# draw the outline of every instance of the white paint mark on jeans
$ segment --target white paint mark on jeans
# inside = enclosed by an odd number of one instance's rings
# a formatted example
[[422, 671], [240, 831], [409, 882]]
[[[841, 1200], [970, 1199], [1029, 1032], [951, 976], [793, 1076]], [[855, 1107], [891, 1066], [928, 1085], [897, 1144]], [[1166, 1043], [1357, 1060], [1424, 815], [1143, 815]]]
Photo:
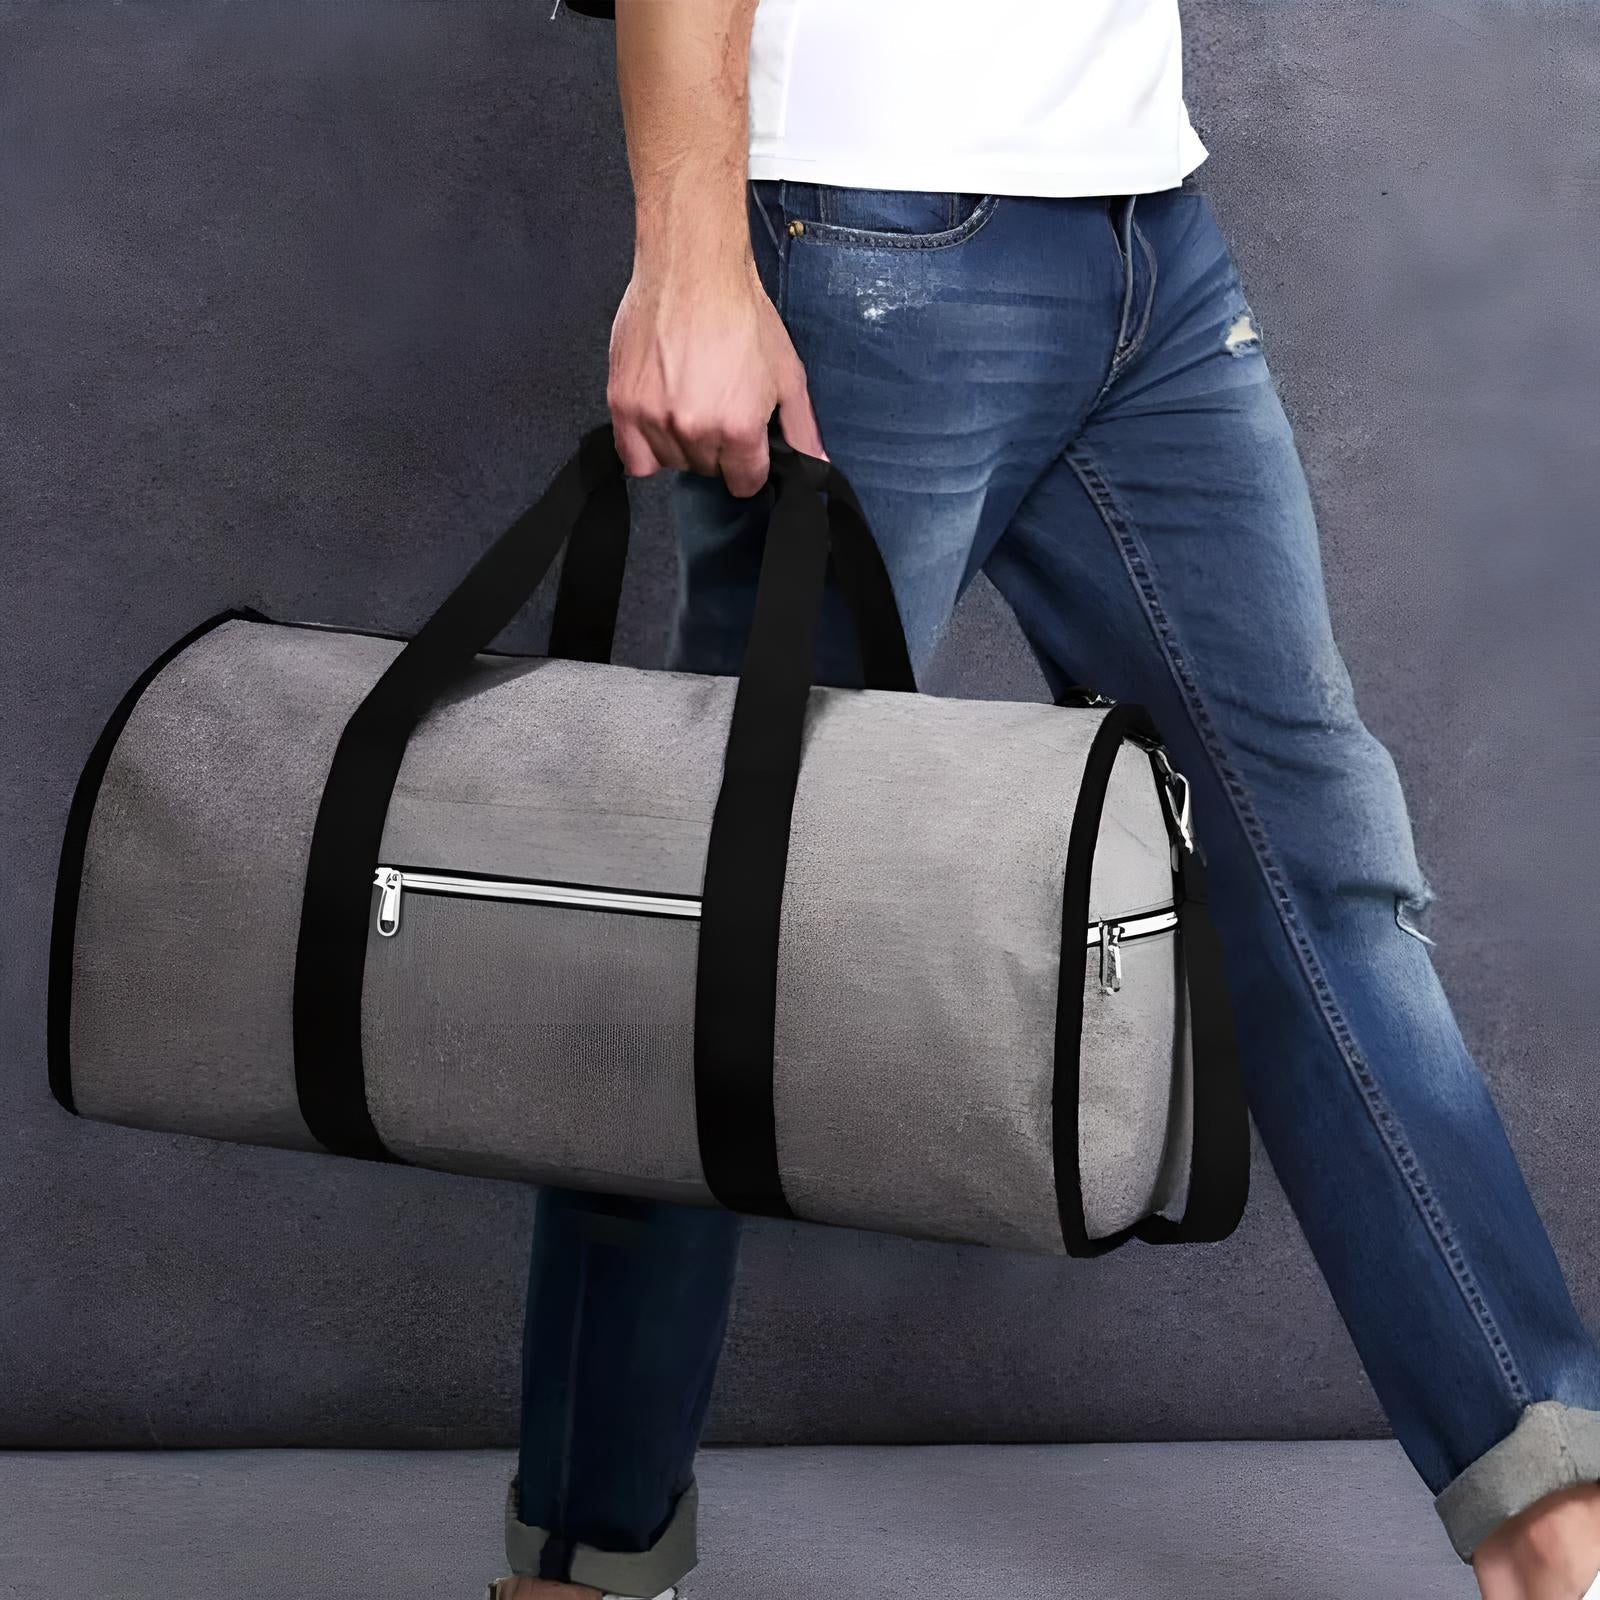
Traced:
[[890, 313], [929, 304], [932, 298], [930, 290], [919, 274], [862, 271], [859, 261], [840, 259], [830, 269], [828, 289], [831, 293], [848, 294], [855, 302], [861, 320], [870, 325], [881, 324]]
[[1259, 345], [1260, 337], [1251, 312], [1247, 310], [1238, 315], [1230, 326], [1225, 337], [1225, 346], [1231, 354], [1238, 355]]

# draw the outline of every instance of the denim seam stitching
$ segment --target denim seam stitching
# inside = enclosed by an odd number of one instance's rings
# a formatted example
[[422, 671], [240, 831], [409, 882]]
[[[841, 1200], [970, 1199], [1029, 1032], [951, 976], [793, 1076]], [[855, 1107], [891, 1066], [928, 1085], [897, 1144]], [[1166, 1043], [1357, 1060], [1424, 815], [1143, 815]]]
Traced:
[[1154, 252], [1135, 217], [1131, 224], [1131, 231], [1147, 261], [1150, 277], [1143, 316], [1136, 331], [1123, 354], [1124, 365], [1137, 353], [1146, 338], [1152, 318], [1155, 301], [1158, 277], [1158, 263]]
[[1107, 395], [1126, 365], [1131, 350], [1118, 346], [1114, 348], [1111, 360], [1100, 387], [1089, 404], [1085, 416], [1092, 415]]
[[[789, 255], [788, 244], [792, 242], [786, 232], [784, 238], [777, 243], [777, 276], [775, 309], [781, 322], [785, 320]], [[779, 180], [778, 201], [780, 213], [785, 219], [789, 219], [788, 180]]]
[[819, 243], [861, 248], [914, 250], [929, 250], [947, 248], [966, 242], [982, 229], [997, 211], [1001, 195], [991, 194], [983, 197], [971, 215], [957, 227], [924, 234], [908, 234], [859, 229], [837, 224], [802, 219], [804, 230], [801, 236]]
[[1357, 1045], [1297, 914], [1267, 836], [1252, 808], [1245, 785], [1227, 756], [1159, 596], [1142, 545], [1129, 522], [1116, 507], [1109, 488], [1080, 442], [1073, 442], [1064, 453], [1114, 539], [1169, 667], [1182, 688], [1184, 701], [1202, 742], [1215, 764], [1287, 932], [1322, 1015], [1381, 1138], [1401, 1174], [1461, 1294], [1494, 1355], [1513, 1402], [1526, 1406], [1532, 1397], [1421, 1168]]
[[570, 1571], [576, 1543], [566, 1535], [566, 1521], [572, 1463], [572, 1448], [578, 1387], [577, 1376], [582, 1347], [581, 1342], [589, 1282], [590, 1243], [583, 1241], [579, 1243], [579, 1278], [575, 1303], [568, 1362], [566, 1406], [563, 1422], [562, 1458], [553, 1525], [550, 1533], [553, 1537], [558, 1529], [566, 1544], [561, 1581], [570, 1581]]
[[1122, 235], [1114, 223], [1113, 231], [1124, 278], [1119, 308], [1112, 374], [1119, 370], [1126, 358], [1127, 350], [1126, 338], [1133, 307], [1133, 298], [1135, 283], [1134, 259], [1131, 233], [1132, 219], [1132, 208], [1136, 203], [1135, 196], [1131, 201], [1128, 215], [1129, 231], [1129, 243], [1124, 247]]
[[1151, 274], [1151, 280], [1146, 307], [1137, 332], [1124, 344], [1123, 338], [1131, 310], [1135, 277], [1131, 249], [1125, 252], [1116, 224], [1108, 215], [1110, 230], [1124, 275], [1124, 283], [1110, 363], [1099, 388], [1090, 402], [1085, 415], [1091, 414], [1104, 398], [1143, 342], [1153, 312], [1157, 266], [1154, 253], [1130, 212], [1130, 247], [1133, 235], [1137, 235]]

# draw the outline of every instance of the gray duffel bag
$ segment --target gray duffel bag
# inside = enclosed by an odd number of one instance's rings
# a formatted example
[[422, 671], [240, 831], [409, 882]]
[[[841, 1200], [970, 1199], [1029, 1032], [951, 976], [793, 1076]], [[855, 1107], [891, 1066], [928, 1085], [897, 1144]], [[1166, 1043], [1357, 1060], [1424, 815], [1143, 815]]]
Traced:
[[[71, 808], [58, 879], [49, 994], [50, 1084], [66, 1108], [105, 1122], [1009, 1248], [1093, 1256], [1122, 1243], [1222, 1239], [1244, 1207], [1250, 1144], [1223, 969], [1183, 783], [1141, 707], [1087, 696], [1052, 706], [917, 694], [895, 599], [855, 496], [837, 468], [774, 442], [768, 534], [740, 678], [609, 664], [628, 530], [626, 477], [602, 424], [411, 640], [230, 612], [182, 638], [132, 686], [90, 755]], [[831, 577], [854, 613], [864, 687], [813, 684], [818, 615]], [[547, 657], [489, 651], [565, 548]]]

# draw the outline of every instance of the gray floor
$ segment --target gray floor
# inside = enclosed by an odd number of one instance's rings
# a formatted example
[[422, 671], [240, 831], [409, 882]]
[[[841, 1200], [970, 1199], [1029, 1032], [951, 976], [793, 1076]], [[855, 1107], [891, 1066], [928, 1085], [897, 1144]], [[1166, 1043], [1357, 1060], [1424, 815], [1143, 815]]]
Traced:
[[[706, 1451], [701, 1458], [701, 1560], [689, 1600], [861, 1600], [898, 1594], [923, 1600], [1469, 1600], [1477, 1588], [1449, 1548], [1425, 1490], [1392, 1442], [744, 1449]], [[394, 1600], [481, 1600], [484, 1580], [500, 1571], [500, 1510], [512, 1456], [504, 1452], [250, 1451], [0, 1453], [0, 1594], [8, 1600], [57, 1600], [66, 1595], [141, 1600], [310, 1600], [347, 1595]]]

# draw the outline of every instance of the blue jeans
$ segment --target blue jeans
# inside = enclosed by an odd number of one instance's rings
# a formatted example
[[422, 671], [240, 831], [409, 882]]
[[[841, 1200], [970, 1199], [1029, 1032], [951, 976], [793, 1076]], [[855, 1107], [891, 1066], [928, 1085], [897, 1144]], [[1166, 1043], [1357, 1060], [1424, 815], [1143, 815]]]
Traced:
[[[1199, 186], [1097, 199], [868, 191], [763, 179], [750, 184], [752, 238], [760, 271], [803, 359], [826, 450], [855, 487], [885, 554], [920, 673], [969, 581], [982, 569], [1012, 607], [1053, 692], [1073, 683], [1148, 706], [1191, 790], [1234, 990], [1244, 1071], [1255, 1125], [1399, 1441], [1425, 1482], [1461, 1558], [1504, 1519], [1553, 1489], [1600, 1477], [1600, 1351], [1578, 1316], [1482, 1075], [1469, 1056], [1429, 955], [1426, 882], [1392, 756], [1362, 721], [1330, 623], [1308, 485], [1238, 272]], [[693, 1564], [693, 1458], [727, 1313], [739, 1233], [734, 1214], [547, 1191], [540, 1205], [529, 1296], [522, 1455], [508, 1510], [508, 1550], [519, 1569], [651, 1596]], [[718, 479], [682, 473], [673, 485], [685, 578], [670, 664], [689, 671], [737, 672], [763, 530]], [[823, 620], [823, 678], [858, 682], [852, 638], [836, 597]]]

